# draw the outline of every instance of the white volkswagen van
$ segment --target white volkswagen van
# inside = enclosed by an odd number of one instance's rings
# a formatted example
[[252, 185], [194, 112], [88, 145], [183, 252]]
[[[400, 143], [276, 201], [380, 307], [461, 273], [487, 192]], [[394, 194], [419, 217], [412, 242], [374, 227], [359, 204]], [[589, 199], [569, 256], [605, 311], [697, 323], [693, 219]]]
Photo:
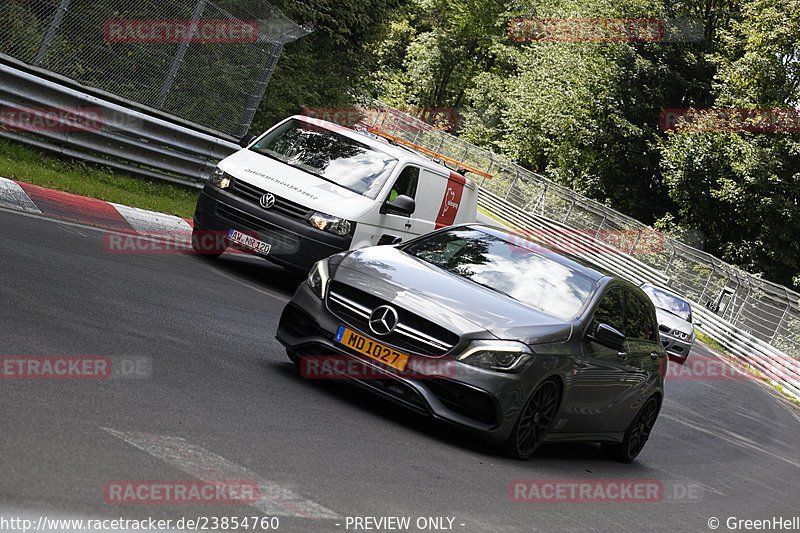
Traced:
[[290, 269], [307, 270], [318, 260], [340, 251], [374, 245], [396, 243], [440, 227], [476, 221], [477, 189], [472, 181], [416, 152], [368, 134], [314, 118], [297, 115], [286, 119], [252, 141], [243, 140], [243, 148], [221, 161], [201, 192], [194, 217], [193, 245], [200, 254], [220, 255], [232, 243]]

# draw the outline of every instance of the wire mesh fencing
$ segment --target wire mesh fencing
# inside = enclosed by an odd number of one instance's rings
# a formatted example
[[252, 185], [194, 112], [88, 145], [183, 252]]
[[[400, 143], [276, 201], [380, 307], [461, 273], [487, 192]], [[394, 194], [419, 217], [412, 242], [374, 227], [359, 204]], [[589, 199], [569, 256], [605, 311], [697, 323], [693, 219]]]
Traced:
[[[495, 207], [499, 199], [526, 214], [545, 218], [599, 239], [610, 233], [627, 236], [611, 243], [621, 258], [616, 264], [635, 263], [637, 272], [645, 269], [679, 294], [704, 306], [703, 312], [712, 313], [738, 330], [753, 337], [794, 358], [800, 358], [800, 293], [750, 274], [711, 255], [670, 236], [661, 234], [638, 221], [506, 160], [491, 152], [460, 139], [417, 118], [372, 99], [362, 104], [370, 109], [371, 125], [406, 140], [492, 175], [492, 179], [477, 177], [481, 190], [490, 193]], [[510, 226], [522, 229], [519, 220], [506, 219]], [[657, 233], [657, 246], [651, 240]]]
[[7, 0], [0, 5], [0, 53], [32, 66], [41, 68], [70, 79], [84, 86], [94, 88], [238, 138], [247, 131], [284, 45], [309, 33], [309, 29], [296, 24], [265, 0], [146, 0], [135, 2], [124, 0]]

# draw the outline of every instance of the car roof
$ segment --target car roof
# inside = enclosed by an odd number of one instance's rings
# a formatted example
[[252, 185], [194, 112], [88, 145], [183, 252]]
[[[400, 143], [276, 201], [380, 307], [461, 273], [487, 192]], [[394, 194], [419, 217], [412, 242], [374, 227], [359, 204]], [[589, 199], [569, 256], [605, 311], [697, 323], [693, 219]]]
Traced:
[[332, 131], [353, 140], [390, 155], [403, 162], [411, 162], [439, 174], [449, 175], [452, 170], [408, 148], [396, 145], [366, 132], [362, 132], [331, 122], [303, 115], [294, 115], [285, 120], [296, 119], [314, 126]]

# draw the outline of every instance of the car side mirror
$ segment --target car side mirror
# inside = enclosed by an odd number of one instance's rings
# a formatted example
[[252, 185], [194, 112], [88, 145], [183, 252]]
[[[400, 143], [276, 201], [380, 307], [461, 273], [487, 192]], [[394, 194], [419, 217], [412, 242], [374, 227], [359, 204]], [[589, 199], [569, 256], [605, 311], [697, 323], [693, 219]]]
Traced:
[[590, 340], [608, 348], [615, 350], [619, 352], [623, 352], [625, 347], [625, 336], [620, 332], [614, 328], [604, 323], [599, 324], [595, 333], [589, 336]]
[[252, 141], [256, 139], [256, 136], [251, 134], [246, 134], [240, 139], [239, 144], [242, 148], [247, 148], [252, 142]]
[[384, 202], [380, 210], [381, 214], [392, 213], [397, 213], [405, 215], [410, 215], [414, 213], [415, 209], [415, 200], [405, 195], [398, 195], [392, 202]]
[[702, 327], [702, 320], [699, 318], [695, 318], [693, 321], [694, 326], [698, 327]]

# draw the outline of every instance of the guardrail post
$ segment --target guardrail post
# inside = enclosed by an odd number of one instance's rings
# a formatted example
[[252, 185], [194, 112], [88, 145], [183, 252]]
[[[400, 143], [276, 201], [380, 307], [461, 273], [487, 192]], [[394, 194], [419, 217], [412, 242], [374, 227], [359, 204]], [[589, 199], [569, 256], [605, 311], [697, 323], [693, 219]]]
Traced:
[[196, 21], [201, 17], [205, 9], [208, 0], [199, 0], [192, 13], [189, 33], [186, 39], [181, 42], [178, 46], [167, 74], [162, 85], [159, 96], [155, 104], [156, 109], [163, 109], [168, 95], [172, 88], [177, 75], [178, 70], [187, 52], [191, 39], [197, 27]]
[[60, 26], [66, 13], [70, 0], [60, 0], [55, 12], [50, 22], [43, 38], [37, 50], [34, 58], [32, 62], [32, 66], [41, 66]]
[[791, 306], [788, 302], [787, 305], [781, 318], [777, 325], [773, 334], [770, 340], [770, 346], [774, 342], [780, 328], [787, 316], [789, 312]]
[[241, 136], [246, 133], [250, 125], [260, 103], [276, 64], [282, 51], [283, 45], [278, 42], [273, 42], [267, 58], [258, 75], [257, 80], [253, 87], [247, 106], [245, 106], [244, 113], [242, 117], [242, 126], [235, 136]]
[[715, 268], [712, 262], [711, 268], [711, 272], [700, 295], [699, 300], [702, 303], [705, 293], [715, 272]]
[[519, 167], [515, 167], [516, 173], [514, 179], [509, 187], [507, 192], [504, 198], [504, 201], [508, 201], [508, 199], [519, 177]]

